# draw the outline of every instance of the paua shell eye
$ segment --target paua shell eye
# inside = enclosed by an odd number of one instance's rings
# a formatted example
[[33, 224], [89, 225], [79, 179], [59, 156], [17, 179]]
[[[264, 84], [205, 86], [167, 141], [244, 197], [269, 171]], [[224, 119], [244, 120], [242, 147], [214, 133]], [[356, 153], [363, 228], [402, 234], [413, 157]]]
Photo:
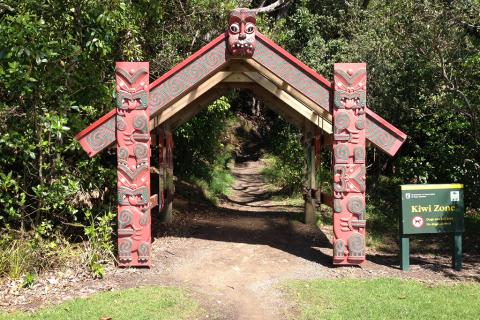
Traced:
[[240, 30], [240, 28], [238, 23], [234, 23], [230, 25], [230, 31], [233, 33], [238, 33]]
[[250, 34], [254, 32], [254, 24], [250, 23], [247, 23], [247, 24], [245, 29], [246, 33]]

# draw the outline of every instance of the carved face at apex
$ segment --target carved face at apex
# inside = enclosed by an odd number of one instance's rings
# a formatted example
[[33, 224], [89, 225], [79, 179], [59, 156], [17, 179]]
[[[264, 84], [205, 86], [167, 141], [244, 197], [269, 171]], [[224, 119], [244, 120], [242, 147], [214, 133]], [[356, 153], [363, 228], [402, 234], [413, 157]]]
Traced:
[[255, 49], [256, 14], [255, 11], [243, 8], [239, 8], [232, 11], [229, 16], [228, 37], [228, 50], [233, 56], [246, 57], [252, 57]]

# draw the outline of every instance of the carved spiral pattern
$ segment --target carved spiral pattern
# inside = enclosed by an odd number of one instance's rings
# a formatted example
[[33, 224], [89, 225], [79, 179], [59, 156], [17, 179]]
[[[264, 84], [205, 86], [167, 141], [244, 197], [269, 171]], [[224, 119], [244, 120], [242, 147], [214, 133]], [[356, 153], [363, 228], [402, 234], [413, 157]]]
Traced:
[[110, 119], [110, 120], [87, 135], [86, 140], [91, 149], [96, 152], [101, 150], [111, 144], [115, 139], [115, 118]]
[[116, 126], [118, 130], [123, 131], [127, 128], [126, 122], [125, 122], [123, 117], [121, 116], [117, 116], [116, 119]]
[[120, 212], [118, 219], [119, 224], [119, 228], [123, 229], [127, 226], [131, 224], [133, 216], [133, 215], [130, 211], [125, 209]]
[[376, 138], [377, 143], [382, 146], [385, 146], [385, 148], [390, 149], [393, 144], [395, 141], [395, 139], [389, 134], [385, 132], [382, 132], [382, 134], [379, 134]]
[[193, 79], [199, 79], [204, 77], [207, 73], [207, 66], [203, 64], [192, 64], [192, 65], [189, 71], [188, 77], [185, 82], [186, 83], [188, 83], [196, 80]]
[[226, 51], [225, 43], [224, 43], [211, 50], [208, 54], [204, 56], [205, 58], [204, 63], [207, 68], [206, 74], [210, 69], [215, 68], [225, 62], [225, 49]]
[[365, 115], [363, 114], [361, 115], [357, 118], [356, 123], [355, 125], [357, 129], [362, 130], [365, 128]]
[[353, 196], [348, 200], [347, 207], [350, 212], [354, 214], [361, 215], [363, 214], [365, 210], [365, 206], [362, 198], [358, 196]]
[[366, 119], [366, 129], [365, 134], [368, 139], [375, 144], [384, 150], [388, 152], [393, 146], [395, 144], [396, 138], [388, 132], [382, 128], [378, 126], [375, 122], [368, 119]]
[[150, 92], [149, 97], [149, 101], [151, 109], [151, 114], [154, 114], [169, 101], [172, 100], [172, 99], [164, 89], [164, 85], [159, 85], [161, 86], [157, 87], [151, 91]]
[[335, 158], [337, 162], [344, 160], [342, 161], [344, 161], [348, 160], [349, 156], [349, 149], [347, 145], [345, 144], [337, 144], [339, 145], [335, 146]]
[[154, 114], [169, 102], [177, 97], [207, 76], [225, 62], [225, 51], [226, 49], [225, 42], [222, 42], [199, 58], [155, 88], [150, 92], [149, 101], [151, 109], [151, 114]]
[[364, 240], [362, 235], [358, 233], [354, 232], [356, 233], [351, 234], [348, 240], [348, 247], [351, 253], [361, 253], [364, 249], [365, 245], [364, 244]]
[[134, 118], [133, 123], [134, 128], [142, 132], [142, 133], [146, 133], [149, 131], [147, 130], [148, 124], [148, 120], [146, 116], [144, 115], [138, 115]]
[[118, 160], [125, 161], [127, 161], [129, 155], [128, 148], [124, 147], [121, 147], [118, 151]]
[[350, 124], [350, 116], [345, 112], [339, 112], [336, 116], [334, 120], [335, 122], [335, 127], [337, 131], [341, 131], [347, 128]]
[[175, 77], [173, 77], [165, 83], [166, 89], [168, 93], [172, 96], [177, 96], [181, 93], [187, 89], [187, 83], [186, 83], [184, 78], [185, 74], [180, 74], [179, 76]]
[[142, 159], [147, 158], [148, 154], [148, 148], [146, 144], [142, 143], [139, 143], [135, 145], [134, 149], [134, 153], [137, 159]]
[[354, 158], [355, 162], [362, 163], [365, 161], [365, 151], [364, 147], [358, 146], [354, 148]]
[[253, 58], [258, 62], [274, 73], [301, 92], [313, 101], [320, 105], [322, 108], [329, 109], [329, 99], [330, 95], [326, 88], [319, 82], [309, 76], [268, 47], [262, 41], [257, 39], [256, 47]]
[[118, 246], [119, 257], [122, 259], [129, 258], [131, 253], [132, 243], [133, 245], [132, 240], [127, 238], [122, 240], [121, 241]]

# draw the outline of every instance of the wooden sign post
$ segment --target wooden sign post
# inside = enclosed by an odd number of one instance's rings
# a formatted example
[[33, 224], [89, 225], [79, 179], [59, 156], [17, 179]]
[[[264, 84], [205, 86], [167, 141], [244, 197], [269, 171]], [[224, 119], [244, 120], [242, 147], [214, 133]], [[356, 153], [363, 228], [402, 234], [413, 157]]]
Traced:
[[403, 271], [408, 271], [410, 263], [409, 260], [409, 239], [411, 235], [420, 234], [453, 233], [453, 243], [452, 266], [457, 271], [461, 270], [462, 262], [462, 234], [464, 230], [464, 196], [462, 184], [425, 184], [423, 185], [401, 185], [401, 192], [402, 212], [400, 222], [401, 267]]

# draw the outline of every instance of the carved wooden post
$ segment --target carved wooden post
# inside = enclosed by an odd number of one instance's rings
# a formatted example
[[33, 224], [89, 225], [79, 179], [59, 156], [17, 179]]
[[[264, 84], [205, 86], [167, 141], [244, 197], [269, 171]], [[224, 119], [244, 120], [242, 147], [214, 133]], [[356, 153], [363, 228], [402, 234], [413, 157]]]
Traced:
[[305, 131], [304, 144], [306, 160], [306, 178], [304, 190], [304, 196], [305, 200], [304, 213], [305, 215], [304, 220], [306, 224], [312, 225], [316, 225], [316, 205], [314, 197], [314, 193], [316, 189], [316, 176], [315, 155], [315, 151], [313, 143], [313, 133], [314, 129], [309, 124]]
[[334, 227], [333, 260], [334, 264], [343, 264], [347, 265], [360, 264], [365, 261], [365, 192], [366, 188], [365, 183], [366, 170], [365, 163], [365, 127], [366, 121], [365, 117], [366, 99], [366, 63], [340, 63], [334, 65], [334, 99], [333, 116], [334, 128], [333, 143], [334, 177]]
[[[319, 127], [315, 127], [314, 132], [313, 146], [314, 152], [314, 159], [316, 180], [320, 171], [321, 161], [322, 136], [321, 131]], [[316, 203], [320, 210], [321, 210], [321, 182], [320, 180], [316, 181], [316, 185], [313, 193], [312, 196], [315, 200]]]
[[149, 62], [116, 62], [116, 81], [117, 103], [116, 130], [118, 166], [117, 172], [118, 176], [118, 253], [120, 266], [150, 266], [151, 227], [150, 214], [150, 146], [149, 113], [148, 100]]
[[173, 136], [170, 130], [167, 127], [164, 132], [164, 137], [165, 137], [163, 165], [164, 169], [164, 191], [165, 200], [163, 209], [162, 214], [162, 222], [168, 223], [172, 222], [173, 199], [174, 195], [173, 164]]
[[159, 208], [158, 208], [160, 215], [160, 220], [163, 221], [163, 209], [165, 205], [165, 177], [166, 173], [165, 156], [166, 149], [165, 148], [165, 137], [164, 128], [165, 127], [161, 126], [157, 128], [158, 136], [159, 161], [158, 168], [159, 166], [159, 175], [158, 180], [159, 188]]

